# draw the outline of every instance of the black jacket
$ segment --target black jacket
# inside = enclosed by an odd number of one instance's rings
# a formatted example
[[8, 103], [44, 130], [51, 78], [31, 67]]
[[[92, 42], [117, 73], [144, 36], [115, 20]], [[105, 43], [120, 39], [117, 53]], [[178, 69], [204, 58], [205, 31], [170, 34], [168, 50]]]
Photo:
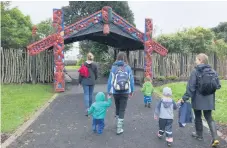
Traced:
[[[200, 110], [215, 110], [215, 94], [211, 94], [211, 95], [204, 96], [199, 93], [197, 89], [197, 84], [198, 82], [197, 77], [198, 71], [201, 71], [205, 69], [212, 68], [208, 65], [204, 64], [199, 64], [201, 65], [196, 66], [194, 70], [192, 72], [190, 76], [190, 78], [187, 85], [186, 91], [183, 97], [181, 98], [185, 101], [191, 98], [192, 106], [193, 109]], [[220, 82], [218, 78], [217, 80], [219, 85], [219, 88], [221, 88]]]
[[95, 80], [97, 80], [97, 68], [96, 64], [92, 62], [92, 63], [85, 62], [84, 64], [87, 68], [88, 67], [89, 72], [89, 76], [88, 78], [82, 77], [83, 76], [79, 75], [79, 83], [82, 85], [95, 85]]

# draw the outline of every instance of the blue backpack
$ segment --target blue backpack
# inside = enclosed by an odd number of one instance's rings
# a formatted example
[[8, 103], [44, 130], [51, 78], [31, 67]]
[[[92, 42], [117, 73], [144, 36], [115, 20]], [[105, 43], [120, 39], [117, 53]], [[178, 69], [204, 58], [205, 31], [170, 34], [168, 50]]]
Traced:
[[116, 72], [115, 71], [115, 76], [113, 84], [114, 89], [117, 91], [127, 91], [129, 88], [130, 81], [129, 78], [129, 73], [124, 69], [126, 69], [126, 65], [122, 66], [118, 66]]

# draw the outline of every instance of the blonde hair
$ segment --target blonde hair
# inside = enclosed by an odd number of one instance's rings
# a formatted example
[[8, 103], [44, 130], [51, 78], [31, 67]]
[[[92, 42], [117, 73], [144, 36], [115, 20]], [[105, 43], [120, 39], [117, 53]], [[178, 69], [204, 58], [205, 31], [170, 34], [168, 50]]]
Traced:
[[147, 77], [144, 78], [144, 80], [145, 82], [150, 81], [151, 81], [151, 78], [147, 76]]
[[200, 61], [202, 62], [200, 63], [207, 64], [208, 64], [208, 56], [205, 54], [203, 53], [201, 53], [196, 56], [196, 58]]
[[87, 60], [93, 61], [94, 60], [94, 56], [90, 51], [87, 55]]

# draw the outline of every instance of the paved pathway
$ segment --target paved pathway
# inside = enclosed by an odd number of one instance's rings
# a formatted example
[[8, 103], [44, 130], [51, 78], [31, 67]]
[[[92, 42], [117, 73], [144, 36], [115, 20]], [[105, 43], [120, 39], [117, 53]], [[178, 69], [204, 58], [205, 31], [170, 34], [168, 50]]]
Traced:
[[[153, 120], [154, 104], [158, 101], [154, 100], [151, 109], [144, 108], [142, 94], [137, 90], [134, 96], [129, 100], [125, 118], [124, 134], [118, 136], [115, 134], [114, 103], [107, 112], [106, 125], [103, 135], [98, 135], [94, 134], [91, 129], [91, 117], [84, 116], [84, 110], [83, 97], [81, 93], [82, 89], [72, 85], [68, 91], [59, 95], [41, 115], [25, 132], [22, 136], [18, 138], [15, 142], [10, 145], [10, 148], [165, 148], [167, 146], [164, 140], [160, 140], [155, 136], [158, 128], [158, 122]], [[194, 129], [191, 124], [184, 128], [179, 128], [175, 119], [174, 124], [174, 143], [171, 147], [178, 148], [208, 148], [211, 138], [206, 128], [205, 129], [205, 141], [199, 142], [191, 137], [190, 134]], [[97, 85], [94, 92], [106, 90], [104, 85]], [[221, 141], [221, 148], [227, 148], [226, 142]]]

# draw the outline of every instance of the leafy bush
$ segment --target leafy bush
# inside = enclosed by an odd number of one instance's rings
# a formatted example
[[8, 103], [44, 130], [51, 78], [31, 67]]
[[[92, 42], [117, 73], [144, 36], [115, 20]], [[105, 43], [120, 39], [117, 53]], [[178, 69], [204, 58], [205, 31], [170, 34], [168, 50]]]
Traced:
[[179, 78], [176, 76], [169, 76], [165, 78], [168, 80], [177, 80]]
[[223, 76], [219, 76], [220, 81], [221, 80], [224, 80], [224, 77]]
[[84, 62], [85, 60], [82, 58], [77, 61], [76, 66], [81, 66]]
[[163, 81], [167, 79], [163, 76], [158, 76], [157, 79], [159, 81]]
[[103, 53], [103, 55], [101, 59], [100, 66], [101, 73], [100, 71], [101, 75], [103, 75], [105, 77], [109, 76], [110, 70], [112, 65], [114, 61], [114, 58], [111, 54], [107, 53]]

